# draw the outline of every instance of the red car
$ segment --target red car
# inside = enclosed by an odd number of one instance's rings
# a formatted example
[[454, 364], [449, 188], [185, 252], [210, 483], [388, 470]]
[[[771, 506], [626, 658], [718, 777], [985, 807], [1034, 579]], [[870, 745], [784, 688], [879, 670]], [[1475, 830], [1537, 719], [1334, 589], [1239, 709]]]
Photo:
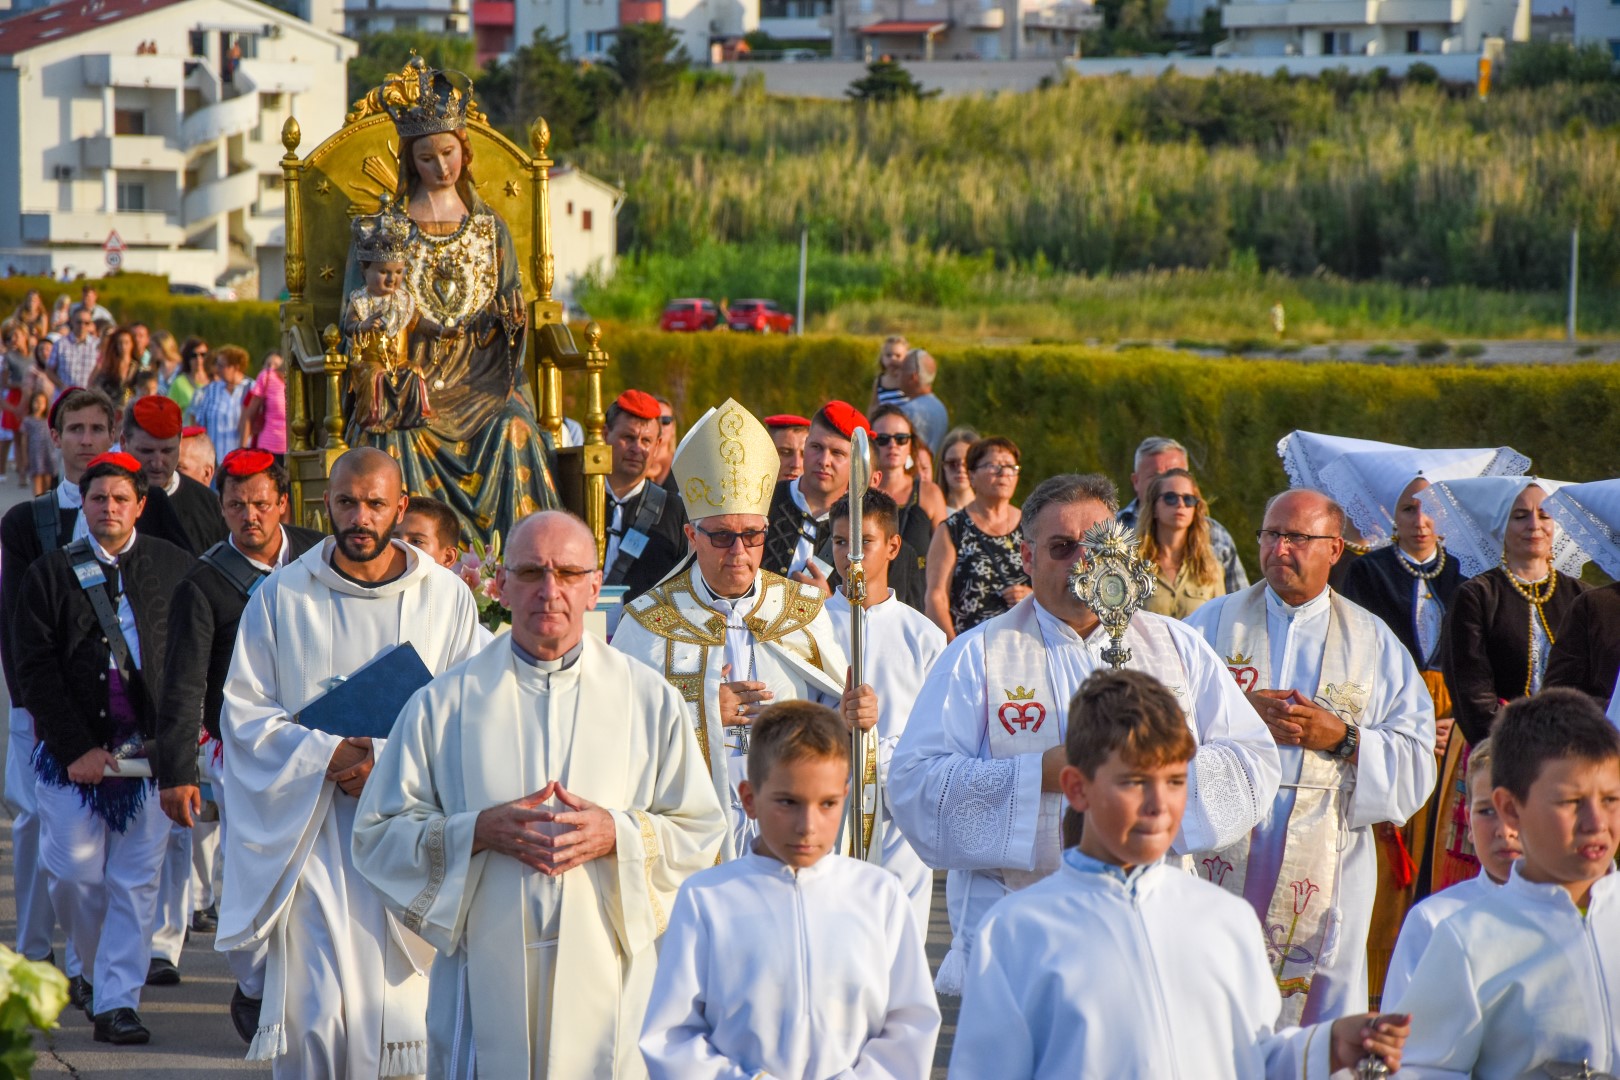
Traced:
[[791, 333], [794, 326], [794, 316], [781, 309], [775, 301], [763, 299], [738, 300], [730, 305], [727, 316], [727, 323], [732, 331], [750, 331], [760, 333]]
[[701, 298], [684, 298], [670, 301], [660, 317], [660, 328], [665, 331], [696, 331], [713, 330], [722, 323], [720, 308], [710, 300]]

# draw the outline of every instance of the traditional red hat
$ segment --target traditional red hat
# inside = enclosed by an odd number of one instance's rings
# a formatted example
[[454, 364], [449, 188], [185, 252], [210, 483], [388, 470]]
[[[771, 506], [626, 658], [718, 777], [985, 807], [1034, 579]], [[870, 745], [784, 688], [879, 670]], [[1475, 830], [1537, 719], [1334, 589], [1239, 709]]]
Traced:
[[49, 427], [54, 431], [57, 426], [57, 416], [61, 404], [69, 393], [76, 390], [81, 390], [85, 388], [74, 385], [70, 385], [62, 388], [49, 407], [47, 419]]
[[270, 452], [258, 449], [241, 448], [233, 450], [226, 454], [221, 463], [222, 469], [226, 475], [237, 478], [250, 477], [264, 472], [275, 464], [274, 456]]
[[818, 412], [817, 416], [845, 438], [851, 438], [856, 430], [871, 431], [867, 419], [858, 409], [843, 400], [834, 400], [829, 402]]
[[181, 432], [182, 439], [207, 435], [206, 427], [198, 425], [190, 425], [183, 428]]
[[657, 420], [661, 414], [660, 405], [652, 395], [638, 389], [629, 389], [620, 394], [615, 403], [619, 409], [632, 416], [646, 420]]
[[109, 464], [133, 474], [141, 473], [143, 467], [137, 459], [128, 453], [117, 451], [110, 451], [97, 456], [90, 461], [87, 468], [93, 468], [100, 465]]
[[809, 428], [810, 420], [801, 416], [790, 414], [778, 414], [764, 418], [764, 424], [771, 429]]
[[165, 396], [153, 394], [136, 399], [131, 406], [133, 419], [136, 425], [154, 438], [164, 440], [180, 437], [183, 427], [181, 410], [177, 403]]

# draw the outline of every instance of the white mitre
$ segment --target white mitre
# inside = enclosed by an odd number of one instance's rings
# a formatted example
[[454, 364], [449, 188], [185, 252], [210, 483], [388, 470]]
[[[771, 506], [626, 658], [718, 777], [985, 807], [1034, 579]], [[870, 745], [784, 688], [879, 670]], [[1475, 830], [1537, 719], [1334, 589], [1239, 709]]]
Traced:
[[780, 457], [765, 425], [732, 398], [709, 410], [688, 432], [676, 449], [671, 468], [690, 521], [724, 515], [751, 515], [767, 518], [780, 467]]

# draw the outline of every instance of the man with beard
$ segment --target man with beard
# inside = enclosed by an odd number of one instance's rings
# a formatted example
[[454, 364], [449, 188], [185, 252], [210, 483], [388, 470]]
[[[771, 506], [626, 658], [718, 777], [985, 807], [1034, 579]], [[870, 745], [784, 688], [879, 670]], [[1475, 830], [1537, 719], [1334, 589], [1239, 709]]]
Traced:
[[660, 404], [648, 393], [632, 389], [621, 394], [605, 411], [605, 438], [613, 450], [613, 470], [607, 479], [609, 516], [603, 585], [626, 587], [626, 599], [634, 599], [662, 580], [686, 552], [683, 528], [687, 521], [681, 500], [648, 477], [648, 470], [661, 437]]
[[369, 1078], [426, 1072], [427, 971], [433, 949], [393, 918], [354, 869], [349, 849], [357, 804], [379, 748], [370, 739], [341, 736], [301, 724], [301, 712], [393, 647], [409, 641], [429, 673], [436, 676], [475, 653], [477, 613], [473, 596], [459, 578], [401, 541], [389, 539], [408, 506], [399, 465], [382, 450], [361, 447], [343, 454], [333, 466], [324, 501], [335, 535], [283, 567], [252, 593], [243, 614], [221, 705], [224, 810], [233, 847], [254, 857], [235, 860], [225, 882], [216, 946], [221, 952], [267, 945], [261, 1016], [248, 1052], [250, 1060], [271, 1060], [277, 1077]]
[[[222, 462], [223, 511], [230, 537], [210, 547], [173, 592], [163, 696], [159, 706], [155, 768], [163, 811], [204, 856], [222, 845], [223, 819], [214, 830], [198, 819], [204, 806], [200, 781], [211, 782], [216, 806], [220, 801], [220, 718], [223, 690], [236, 640], [239, 620], [250, 596], [267, 576], [322, 541], [319, 532], [280, 524], [288, 499], [288, 475], [267, 451], [237, 449]], [[227, 956], [238, 984], [232, 999], [232, 1018], [245, 1041], [253, 1038], [263, 984], [263, 947], [231, 952]], [[184, 934], [185, 890], [181, 887], [179, 900], [165, 896], [164, 925], [171, 927], [170, 938], [154, 937], [154, 958], [176, 963]], [[204, 882], [210, 880], [212, 859], [203, 856]], [[189, 859], [178, 876], [182, 887], [192, 863]], [[201, 732], [207, 733], [201, 754], [198, 749]], [[175, 875], [166, 873], [166, 887]]]
[[191, 551], [198, 555], [226, 538], [227, 530], [220, 508], [220, 500], [208, 486], [177, 471], [183, 426], [180, 407], [168, 397], [151, 395], [135, 400], [124, 413], [120, 447], [140, 461], [153, 489], [164, 492], [177, 517]]

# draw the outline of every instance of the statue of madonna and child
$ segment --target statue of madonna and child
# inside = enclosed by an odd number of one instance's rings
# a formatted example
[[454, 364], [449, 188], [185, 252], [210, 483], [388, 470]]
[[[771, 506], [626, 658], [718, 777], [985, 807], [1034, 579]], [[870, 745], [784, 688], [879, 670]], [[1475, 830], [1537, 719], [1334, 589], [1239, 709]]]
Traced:
[[506, 223], [478, 196], [471, 172], [473, 154], [466, 130], [472, 83], [461, 73], [432, 70], [416, 56], [381, 99], [399, 134], [397, 191], [375, 213], [354, 218], [341, 325], [350, 358], [346, 437], [350, 445], [380, 447], [402, 464], [407, 492], [441, 499], [457, 512], [468, 534], [487, 542], [529, 512], [559, 505], [548, 464], [552, 448], [537, 423], [524, 378], [527, 319], [514, 246]]

